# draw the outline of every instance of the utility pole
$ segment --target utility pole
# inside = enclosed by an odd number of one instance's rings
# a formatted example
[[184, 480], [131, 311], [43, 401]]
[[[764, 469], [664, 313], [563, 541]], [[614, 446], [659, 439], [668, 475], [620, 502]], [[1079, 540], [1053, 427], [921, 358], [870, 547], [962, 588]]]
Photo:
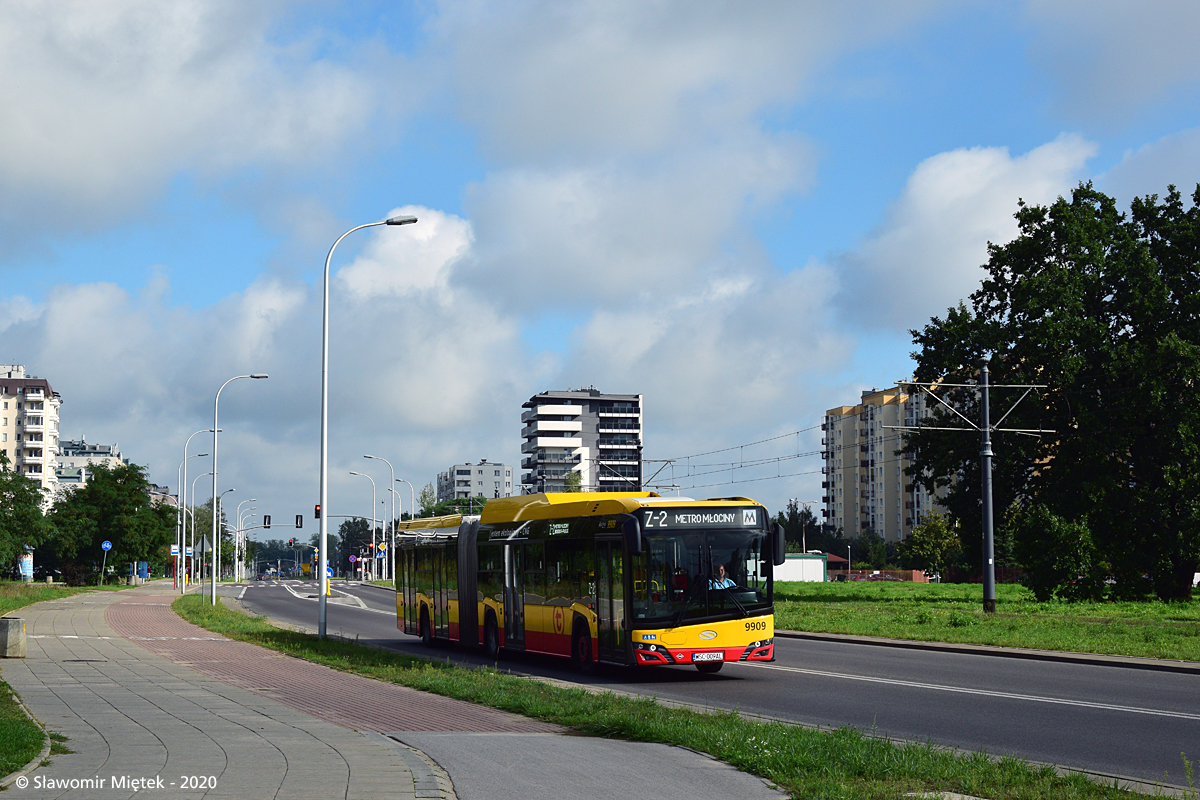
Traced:
[[998, 421], [997, 426], [1035, 389], [1047, 388], [1047, 385], [991, 385], [989, 381], [988, 358], [980, 358], [977, 362], [980, 368], [979, 384], [953, 384], [939, 383], [931, 384], [948, 389], [959, 388], [980, 390], [981, 415], [980, 424], [976, 425], [943, 399], [934, 394], [929, 387], [902, 380], [898, 385], [917, 386], [969, 426], [968, 428], [957, 428], [926, 426], [881, 426], [888, 429], [904, 431], [924, 431], [933, 430], [956, 431], [978, 431], [981, 435], [981, 495], [983, 538], [983, 610], [987, 613], [996, 613], [994, 547], [994, 528], [992, 486], [992, 460], [994, 456], [991, 445], [991, 432], [999, 431], [1035, 435], [1057, 432], [1044, 429], [1005, 429], [994, 426], [990, 420], [990, 388], [1025, 389], [1024, 393]]

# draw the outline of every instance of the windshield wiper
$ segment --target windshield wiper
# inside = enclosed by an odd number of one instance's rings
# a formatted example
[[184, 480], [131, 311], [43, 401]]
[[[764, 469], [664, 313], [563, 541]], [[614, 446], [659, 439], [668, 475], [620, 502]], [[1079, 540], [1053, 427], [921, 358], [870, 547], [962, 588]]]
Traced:
[[729, 587], [722, 586], [721, 588], [727, 595], [741, 614], [742, 618], [749, 616], [748, 612], [742, 605], [733, 595], [733, 594], [729, 589]]
[[671, 628], [677, 627], [682, 621], [691, 603], [696, 597], [697, 593], [705, 584], [705, 580], [702, 576], [698, 576], [691, 592], [682, 607], [672, 619]]

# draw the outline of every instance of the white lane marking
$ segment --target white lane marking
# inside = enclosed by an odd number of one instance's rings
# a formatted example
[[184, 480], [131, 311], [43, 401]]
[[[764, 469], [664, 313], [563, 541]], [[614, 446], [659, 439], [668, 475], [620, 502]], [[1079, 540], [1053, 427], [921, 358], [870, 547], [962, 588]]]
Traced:
[[765, 664], [751, 664], [747, 661], [747, 666], [824, 677], [922, 689], [1032, 702], [1037, 702], [1103, 710], [1200, 721], [1200, 714], [1195, 714], [1154, 709], [1057, 698], [951, 686], [841, 673]]
[[237, 597], [238, 601], [239, 600], [243, 599], [246, 592], [247, 587], [243, 586], [240, 592]]
[[[377, 609], [369, 607], [359, 598], [353, 595], [335, 588], [331, 587], [331, 591], [354, 601], [360, 609], [375, 613], [385, 614], [394, 616], [395, 611], [388, 609]], [[290, 585], [286, 584], [282, 584], [287, 591], [293, 596], [299, 599], [308, 601], [319, 602], [319, 597], [311, 597], [306, 594], [300, 594]], [[301, 588], [310, 588], [308, 585], [301, 585]], [[315, 584], [310, 587], [316, 589]]]

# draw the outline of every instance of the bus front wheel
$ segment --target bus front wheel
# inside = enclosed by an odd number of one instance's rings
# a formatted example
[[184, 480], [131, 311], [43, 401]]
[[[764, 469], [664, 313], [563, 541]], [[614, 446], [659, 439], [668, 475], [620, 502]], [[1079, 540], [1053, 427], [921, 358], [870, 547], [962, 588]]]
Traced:
[[500, 647], [498, 627], [495, 617], [489, 614], [485, 622], [484, 639], [484, 646], [488, 658], [492, 660], [498, 660], [500, 653]]
[[699, 672], [707, 674], [718, 673], [722, 668], [724, 662], [702, 662], [694, 664]]
[[594, 664], [591, 638], [587, 628], [584, 624], [578, 624], [575, 629], [572, 642], [572, 660], [577, 670], [588, 675], [594, 671]]

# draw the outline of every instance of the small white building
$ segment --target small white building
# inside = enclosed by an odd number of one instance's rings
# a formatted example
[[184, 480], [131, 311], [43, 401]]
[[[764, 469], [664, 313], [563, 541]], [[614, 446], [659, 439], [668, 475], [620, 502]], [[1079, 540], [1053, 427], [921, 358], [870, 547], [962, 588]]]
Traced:
[[788, 553], [784, 564], [776, 566], [774, 570], [774, 581], [823, 582], [828, 581], [827, 572], [827, 564], [828, 556], [823, 553]]

